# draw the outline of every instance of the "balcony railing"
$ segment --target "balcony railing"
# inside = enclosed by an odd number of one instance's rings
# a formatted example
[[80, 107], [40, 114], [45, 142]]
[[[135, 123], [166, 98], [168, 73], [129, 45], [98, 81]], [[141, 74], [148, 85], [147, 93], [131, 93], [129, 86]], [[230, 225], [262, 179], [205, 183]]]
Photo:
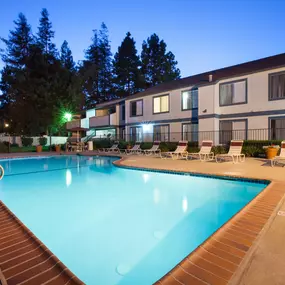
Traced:
[[73, 120], [66, 123], [66, 129], [69, 130], [74, 128], [81, 127], [81, 120], [79, 119], [75, 120]]
[[90, 128], [103, 127], [114, 126], [118, 125], [117, 116], [117, 114], [115, 113], [111, 114], [110, 114], [103, 116], [95, 116], [90, 118], [89, 121], [89, 126]]

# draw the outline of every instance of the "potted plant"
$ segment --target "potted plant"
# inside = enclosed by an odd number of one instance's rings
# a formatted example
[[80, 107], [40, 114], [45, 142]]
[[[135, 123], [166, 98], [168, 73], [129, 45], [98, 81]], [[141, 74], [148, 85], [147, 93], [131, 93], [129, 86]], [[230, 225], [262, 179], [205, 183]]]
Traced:
[[55, 150], [56, 152], [60, 152], [61, 150], [61, 145], [57, 144], [55, 146]]
[[266, 154], [266, 158], [269, 159], [270, 159], [274, 158], [277, 154], [280, 147], [279, 145], [270, 144], [269, 146], [264, 146], [263, 149], [265, 149]]
[[36, 146], [36, 151], [38, 152], [42, 152], [42, 147], [46, 145], [47, 143], [47, 138], [45, 137], [41, 137], [38, 139], [39, 145]]

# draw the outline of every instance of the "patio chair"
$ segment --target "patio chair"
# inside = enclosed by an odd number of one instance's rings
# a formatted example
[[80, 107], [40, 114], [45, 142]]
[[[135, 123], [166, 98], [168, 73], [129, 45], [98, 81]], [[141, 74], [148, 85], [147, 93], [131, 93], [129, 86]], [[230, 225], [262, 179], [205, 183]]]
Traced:
[[281, 146], [280, 153], [277, 157], [276, 155], [272, 160], [271, 158], [271, 165], [272, 167], [277, 164], [280, 163], [280, 164], [284, 164], [285, 167], [285, 140], [281, 142]]
[[67, 144], [67, 150], [79, 152], [84, 150], [84, 143], [78, 140], [78, 138], [72, 138], [72, 137], [68, 139]]
[[141, 141], [136, 141], [134, 146], [130, 149], [123, 150], [121, 151], [128, 155], [133, 154], [141, 154], [142, 151], [140, 147], [141, 143]]
[[119, 141], [115, 141], [113, 145], [109, 148], [103, 148], [99, 149], [99, 152], [114, 152], [119, 153]]
[[191, 159], [196, 158], [200, 160], [201, 161], [209, 161], [214, 159], [214, 153], [211, 151], [213, 146], [213, 141], [209, 140], [203, 140], [202, 143], [201, 147], [199, 152], [195, 153], [188, 153], [188, 156], [187, 154], [186, 159]]
[[216, 162], [220, 162], [224, 160], [225, 162], [226, 158], [230, 158], [233, 162], [233, 163], [244, 162], [245, 160], [245, 155], [241, 153], [243, 144], [243, 140], [232, 140], [230, 144], [230, 148], [227, 154], [220, 154], [216, 155]]
[[187, 151], [188, 145], [188, 141], [179, 141], [176, 150], [172, 152], [161, 152], [160, 155], [161, 158], [173, 158], [171, 159], [177, 158], [178, 160], [179, 156], [184, 159], [186, 157], [188, 153]]
[[148, 156], [149, 155], [153, 155], [162, 153], [161, 152], [160, 148], [159, 150], [160, 142], [161, 141], [154, 141], [153, 146], [149, 149], [142, 151], [143, 153], [144, 154]]

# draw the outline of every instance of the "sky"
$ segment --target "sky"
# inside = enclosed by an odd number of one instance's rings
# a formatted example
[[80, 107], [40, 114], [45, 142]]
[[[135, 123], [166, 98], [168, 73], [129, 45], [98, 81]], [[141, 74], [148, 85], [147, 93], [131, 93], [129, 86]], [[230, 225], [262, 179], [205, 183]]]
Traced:
[[[34, 33], [36, 33], [41, 9], [48, 8], [55, 33], [54, 41], [59, 49], [63, 41], [67, 40], [72, 50], [75, 61], [83, 60], [84, 56], [84, 51], [91, 44], [92, 30], [100, 28], [101, 23], [105, 22], [109, 30], [109, 35], [113, 54], [116, 50], [129, 30], [136, 41], [137, 50], [141, 51], [142, 42], [148, 38], [152, 33], [156, 33], [166, 42], [168, 50], [174, 53], [183, 77], [285, 52], [285, 25], [284, 18], [285, 0], [104, 0], [0, 0], [0, 37], [7, 38], [10, 30], [14, 27], [13, 22], [20, 12], [24, 13]], [[1, 43], [0, 48], [5, 46]], [[0, 67], [3, 67], [2, 61]]]

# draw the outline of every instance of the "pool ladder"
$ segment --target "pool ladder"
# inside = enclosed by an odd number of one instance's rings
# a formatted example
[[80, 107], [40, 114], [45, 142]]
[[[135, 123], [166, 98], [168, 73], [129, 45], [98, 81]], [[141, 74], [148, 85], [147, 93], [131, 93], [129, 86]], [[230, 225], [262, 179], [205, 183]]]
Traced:
[[0, 176], [0, 180], [4, 177], [5, 171], [4, 173], [4, 169], [0, 164], [1, 175]]

